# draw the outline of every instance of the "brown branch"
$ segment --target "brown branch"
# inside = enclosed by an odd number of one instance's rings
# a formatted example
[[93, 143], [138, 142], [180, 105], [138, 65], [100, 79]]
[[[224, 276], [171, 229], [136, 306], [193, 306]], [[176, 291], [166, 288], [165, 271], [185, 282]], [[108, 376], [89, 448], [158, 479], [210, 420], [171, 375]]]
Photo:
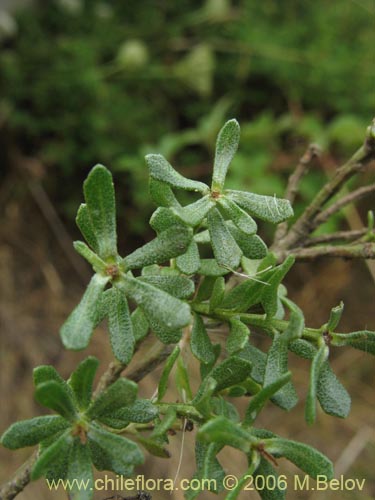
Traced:
[[[320, 147], [315, 144], [310, 144], [304, 154], [300, 159], [297, 166], [294, 171], [289, 177], [285, 195], [284, 197], [289, 200], [292, 205], [295, 200], [296, 194], [297, 194], [300, 182], [302, 178], [306, 173], [311, 162], [315, 157], [319, 157], [321, 153]], [[286, 235], [288, 228], [288, 222], [286, 221], [278, 225], [275, 235], [275, 241], [282, 239]]]
[[362, 187], [354, 191], [343, 197], [338, 200], [325, 210], [316, 216], [314, 220], [314, 224], [315, 228], [324, 223], [334, 214], [341, 210], [344, 207], [349, 204], [362, 198], [371, 193], [375, 192], [375, 184], [370, 184], [372, 185]]
[[11, 480], [3, 485], [0, 489], [0, 500], [11, 500], [15, 498], [26, 486], [30, 481], [30, 477], [32, 469], [38, 457], [38, 450], [35, 450], [34, 452], [24, 463], [16, 472]]
[[349, 179], [364, 169], [371, 160], [375, 159], [375, 119], [372, 126], [368, 127], [365, 141], [363, 145], [352, 157], [347, 163], [337, 169], [334, 175], [321, 189], [299, 218], [284, 237], [274, 243], [272, 250], [282, 258], [287, 254], [289, 250], [299, 246], [303, 246], [303, 242], [314, 229], [314, 220], [322, 210], [324, 206], [343, 186]]
[[375, 243], [371, 242], [364, 243], [360, 243], [351, 245], [324, 245], [316, 247], [306, 248], [300, 248], [292, 249], [286, 253], [289, 255], [293, 255], [299, 261], [310, 261], [322, 257], [330, 257], [348, 259], [355, 259], [359, 258], [364, 259], [375, 259]]
[[368, 228], [362, 228], [362, 229], [346, 231], [340, 231], [333, 233], [325, 234], [308, 239], [304, 242], [303, 246], [304, 248], [326, 243], [337, 241], [352, 242], [358, 240], [364, 236], [369, 232]]

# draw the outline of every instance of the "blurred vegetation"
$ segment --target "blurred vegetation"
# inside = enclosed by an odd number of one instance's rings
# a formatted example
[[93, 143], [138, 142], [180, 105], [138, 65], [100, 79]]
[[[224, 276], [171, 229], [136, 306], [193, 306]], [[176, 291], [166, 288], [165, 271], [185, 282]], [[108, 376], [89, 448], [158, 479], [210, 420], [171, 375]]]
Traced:
[[[81, 182], [93, 164], [102, 163], [112, 169], [128, 172], [118, 193], [122, 204], [127, 204], [132, 235], [144, 232], [145, 211], [151, 211], [147, 195], [147, 170], [142, 156], [151, 151], [163, 154], [181, 171], [204, 180], [210, 169], [208, 162], [213, 150], [215, 137], [225, 118], [234, 116], [240, 121], [242, 130], [241, 147], [231, 169], [228, 185], [280, 195], [289, 171], [307, 144], [313, 141], [341, 156], [353, 151], [361, 143], [365, 127], [372, 117], [375, 101], [372, 71], [375, 41], [370, 1], [278, 0], [206, 0], [154, 1], [40, 0], [14, 14], [13, 23], [0, 24], [2, 35], [0, 61], [0, 126], [6, 130], [6, 151], [16, 148], [26, 155], [38, 157], [46, 167], [45, 184], [61, 212], [72, 218], [79, 199]], [[321, 180], [322, 172], [313, 174], [314, 180], [304, 187], [304, 195], [308, 197]]]

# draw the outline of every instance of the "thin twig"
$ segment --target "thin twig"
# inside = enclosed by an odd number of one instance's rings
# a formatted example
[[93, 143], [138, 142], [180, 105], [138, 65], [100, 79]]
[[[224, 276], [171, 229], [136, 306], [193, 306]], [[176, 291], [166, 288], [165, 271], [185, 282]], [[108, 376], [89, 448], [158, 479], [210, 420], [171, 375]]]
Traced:
[[359, 243], [351, 245], [324, 245], [316, 247], [306, 248], [295, 248], [287, 252], [287, 255], [293, 255], [298, 261], [310, 261], [322, 257], [330, 257], [348, 259], [375, 259], [375, 243], [371, 242], [364, 243]]
[[[320, 147], [315, 144], [310, 144], [307, 149], [303, 155], [299, 160], [298, 164], [293, 173], [289, 177], [285, 195], [284, 197], [289, 200], [292, 205], [295, 200], [296, 195], [298, 191], [299, 185], [302, 178], [306, 173], [311, 162], [315, 157], [319, 157], [321, 153]], [[288, 230], [288, 222], [286, 221], [279, 225], [275, 233], [274, 241], [277, 241], [283, 238], [286, 234]]]
[[35, 450], [34, 452], [15, 473], [11, 480], [4, 484], [0, 489], [0, 500], [11, 500], [15, 498], [26, 486], [30, 481], [30, 477], [32, 469], [38, 457], [38, 450]]
[[325, 210], [316, 216], [314, 220], [314, 226], [317, 227], [322, 224], [326, 222], [331, 216], [341, 210], [345, 206], [364, 197], [369, 194], [375, 192], [375, 183], [370, 185], [359, 188], [343, 197], [338, 200]]
[[288, 253], [288, 250], [303, 245], [303, 242], [314, 229], [314, 219], [322, 210], [324, 206], [343, 186], [352, 177], [364, 169], [371, 160], [375, 159], [375, 119], [372, 126], [368, 127], [368, 129], [365, 142], [347, 163], [337, 169], [333, 177], [324, 185], [285, 236], [280, 240], [276, 241], [271, 249], [282, 258]]
[[311, 238], [306, 240], [303, 245], [305, 248], [310, 247], [321, 244], [329, 243], [337, 241], [341, 241], [349, 243], [357, 240], [365, 236], [368, 232], [368, 228], [362, 228], [362, 229], [346, 231], [340, 231], [333, 233], [325, 234]]

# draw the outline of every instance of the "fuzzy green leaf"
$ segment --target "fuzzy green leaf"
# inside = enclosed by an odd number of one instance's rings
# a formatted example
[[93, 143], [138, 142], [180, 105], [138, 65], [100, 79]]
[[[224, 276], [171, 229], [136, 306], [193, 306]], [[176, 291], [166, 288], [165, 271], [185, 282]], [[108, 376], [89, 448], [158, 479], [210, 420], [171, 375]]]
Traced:
[[149, 316], [148, 321], [150, 328], [156, 335], [159, 339], [159, 340], [165, 344], [174, 344], [180, 341], [182, 334], [182, 329], [170, 328], [164, 323], [159, 321], [156, 317]]
[[107, 266], [106, 262], [105, 262], [82, 241], [74, 241], [73, 245], [76, 251], [91, 264], [95, 272], [104, 274], [105, 270]]
[[187, 325], [190, 321], [190, 307], [184, 302], [149, 284], [129, 276], [125, 276], [122, 282], [119, 282], [119, 287], [124, 290], [127, 296], [138, 304], [146, 315], [149, 322], [155, 318], [158, 324], [164, 325], [168, 330], [177, 330]]
[[198, 271], [198, 273], [204, 276], [215, 276], [213, 277], [222, 276], [227, 274], [231, 271], [225, 267], [218, 265], [218, 264], [215, 259], [201, 259], [200, 263], [200, 267]]
[[186, 299], [190, 297], [194, 292], [194, 283], [189, 279], [185, 277], [181, 276], [143, 276], [137, 279], [145, 282], [166, 292], [180, 299]]
[[197, 436], [199, 440], [210, 443], [214, 442], [223, 446], [228, 445], [241, 450], [247, 453], [250, 451], [251, 445], [254, 439], [249, 432], [230, 420], [222, 416], [217, 416], [219, 417], [213, 418], [204, 424], [199, 430]]
[[223, 277], [217, 277], [214, 284], [209, 302], [209, 311], [210, 313], [214, 311], [217, 307], [219, 307], [223, 299], [225, 291], [225, 281]]
[[132, 404], [136, 399], [138, 387], [136, 383], [123, 377], [121, 377], [112, 384], [93, 401], [85, 414], [90, 418], [97, 418], [107, 414], [111, 415], [115, 411], [125, 406]]
[[212, 183], [212, 189], [215, 190], [221, 191], [224, 185], [225, 180], [228, 168], [237, 150], [240, 138], [240, 127], [238, 123], [235, 119], [227, 121], [220, 131], [217, 138]]
[[284, 299], [285, 304], [288, 306], [291, 311], [290, 319], [288, 325], [283, 334], [284, 341], [288, 343], [293, 341], [301, 337], [303, 332], [304, 326], [305, 325], [303, 313], [299, 307], [291, 301], [287, 299]]
[[366, 330], [362, 331], [352, 332], [351, 333], [345, 334], [332, 333], [332, 339], [331, 343], [335, 346], [342, 346], [347, 345], [368, 353], [375, 355], [375, 332]]
[[46, 448], [43, 451], [39, 456], [33, 467], [31, 474], [31, 480], [36, 480], [43, 476], [49, 476], [51, 470], [57, 469], [60, 471], [64, 471], [65, 475], [68, 467], [68, 458], [70, 454], [70, 451], [73, 445], [73, 438], [69, 429], [59, 437], [59, 438]]
[[266, 256], [268, 251], [267, 246], [259, 236], [255, 234], [249, 235], [245, 233], [239, 229], [230, 221], [226, 221], [226, 224], [230, 231], [232, 235], [241, 249], [245, 257], [252, 259], [261, 259]]
[[149, 329], [149, 324], [145, 315], [141, 308], [136, 308], [131, 315], [131, 319], [133, 327], [133, 332], [135, 341], [138, 342], [144, 338], [147, 334]]
[[327, 326], [327, 330], [331, 331], [335, 330], [339, 323], [343, 312], [344, 310], [344, 304], [342, 301], [339, 305], [331, 309], [329, 320]]
[[208, 212], [215, 204], [210, 195], [206, 195], [195, 202], [186, 206], [173, 209], [174, 213], [185, 223], [193, 227], [198, 226], [203, 220], [206, 216]]
[[316, 479], [318, 475], [323, 475], [330, 479], [333, 477], [333, 466], [331, 461], [324, 455], [310, 446], [302, 443], [280, 438], [273, 438], [264, 440], [264, 447], [267, 452], [279, 457], [284, 457], [291, 461], [298, 467], [313, 478]]
[[208, 212], [207, 219], [208, 226], [213, 250], [216, 260], [219, 265], [230, 269], [234, 269], [238, 267], [242, 254], [242, 252], [226, 225], [225, 222], [218, 209], [214, 208]]
[[216, 392], [218, 392], [226, 388], [239, 383], [246, 379], [251, 373], [252, 366], [250, 362], [246, 360], [236, 356], [230, 356], [221, 363], [214, 368], [210, 374], [210, 377], [214, 378], [217, 382]]
[[168, 386], [168, 380], [172, 369], [180, 353], [180, 349], [177, 345], [172, 352], [168, 357], [161, 375], [159, 380], [158, 391], [158, 401], [161, 401], [165, 394], [167, 390]]
[[33, 371], [33, 377], [34, 385], [37, 386], [45, 382], [53, 380], [59, 383], [64, 386], [66, 386], [66, 382], [60, 375], [53, 366], [49, 365], [43, 365], [36, 367]]
[[61, 338], [64, 345], [67, 349], [80, 350], [86, 348], [90, 340], [97, 321], [97, 310], [101, 295], [105, 287], [109, 280], [109, 277], [104, 277], [96, 273], [92, 278], [80, 302], [72, 312], [61, 328], [60, 333]]
[[175, 410], [171, 405], [167, 410], [163, 418], [155, 427], [150, 436], [152, 439], [165, 438], [166, 433], [172, 428], [177, 418], [177, 415]]
[[151, 403], [151, 401], [143, 399], [137, 399], [135, 402], [128, 406], [123, 407], [106, 415], [101, 416], [98, 420], [106, 425], [115, 429], [124, 429], [130, 422], [141, 423], [147, 423], [154, 419], [158, 416], [158, 410], [156, 406]]
[[72, 374], [68, 382], [74, 393], [78, 405], [81, 410], [85, 410], [89, 406], [91, 399], [94, 379], [98, 368], [99, 362], [97, 358], [90, 356], [81, 362]]
[[[253, 476], [254, 480], [253, 482], [255, 486], [263, 484], [263, 481], [257, 480], [257, 477], [262, 476], [265, 480], [264, 482], [265, 486], [263, 489], [257, 488], [257, 492], [258, 492], [262, 500], [285, 500], [286, 496], [286, 489], [280, 489], [278, 486], [278, 480], [277, 482], [278, 475], [275, 470], [272, 466], [269, 461], [262, 457], [261, 456], [259, 465], [255, 472]], [[275, 480], [269, 482], [271, 488], [267, 490], [267, 477], [273, 476]]]
[[201, 182], [191, 180], [184, 177], [175, 170], [162, 155], [156, 154], [148, 154], [145, 158], [152, 178], [163, 182], [175, 188], [191, 191], [195, 191], [205, 194], [210, 190], [207, 185]]
[[251, 372], [251, 376], [258, 384], [263, 384], [267, 360], [267, 355], [262, 351], [252, 345], [248, 342], [245, 346], [241, 351], [236, 355], [251, 362], [253, 367]]
[[287, 273], [293, 265], [295, 260], [293, 256], [288, 256], [284, 262], [280, 265], [273, 269], [270, 278], [266, 281], [268, 281], [269, 286], [264, 287], [262, 294], [261, 302], [265, 311], [268, 317], [272, 317], [276, 314], [278, 307], [278, 289], [280, 284], [284, 278]]
[[150, 195], [153, 201], [160, 207], [179, 207], [180, 205], [175, 196], [170, 186], [164, 182], [158, 180], [150, 176], [149, 183], [149, 189]]
[[212, 344], [206, 330], [204, 323], [200, 315], [194, 314], [194, 321], [191, 333], [190, 345], [193, 355], [203, 363], [207, 364], [212, 362], [215, 360], [215, 356], [213, 350]]
[[326, 361], [321, 368], [317, 385], [317, 396], [320, 404], [325, 413], [334, 416], [342, 418], [346, 418], [350, 412], [351, 402], [351, 397], [333, 372], [328, 362]]
[[216, 389], [217, 384], [216, 380], [208, 376], [202, 382], [197, 393], [192, 402], [196, 409], [203, 415], [207, 417], [211, 414], [211, 409], [212, 397]]
[[177, 360], [175, 380], [176, 387], [181, 398], [183, 400], [187, 399], [190, 400], [193, 398], [192, 392], [190, 384], [190, 379], [186, 364], [182, 355]]
[[287, 372], [278, 379], [266, 386], [253, 397], [250, 402], [246, 411], [246, 415], [244, 420], [244, 424], [251, 425], [255, 420], [257, 416], [263, 408], [268, 400], [291, 380], [291, 372]]
[[227, 338], [226, 343], [226, 348], [227, 352], [231, 355], [236, 353], [242, 349], [243, 349], [247, 342], [250, 334], [249, 328], [237, 318], [232, 318], [230, 321], [230, 332]]
[[96, 165], [90, 172], [84, 183], [84, 193], [87, 207], [95, 234], [100, 257], [105, 259], [117, 256], [116, 216], [115, 196], [112, 175], [103, 165]]
[[93, 249], [95, 253], [99, 253], [99, 247], [95, 232], [95, 229], [92, 222], [88, 208], [86, 204], [81, 204], [78, 210], [76, 218], [76, 223], [89, 246]]
[[193, 239], [189, 245], [186, 252], [176, 258], [176, 264], [179, 270], [183, 273], [189, 275], [195, 274], [199, 270], [200, 264], [200, 259], [198, 247], [197, 243]]
[[12, 450], [29, 446], [33, 446], [39, 443], [43, 440], [69, 427], [67, 420], [60, 416], [55, 415], [42, 416], [17, 422], [11, 425], [3, 434], [0, 440], [2, 445], [7, 448]]
[[151, 227], [158, 233], [162, 232], [171, 227], [175, 225], [181, 225], [181, 220], [171, 208], [162, 207], [158, 207], [151, 217], [149, 222]]
[[51, 380], [40, 384], [36, 387], [35, 394], [35, 398], [37, 402], [44, 406], [54, 410], [68, 420], [73, 421], [77, 415], [71, 392], [66, 385], [64, 386], [58, 382]]
[[321, 368], [323, 364], [326, 360], [328, 356], [329, 352], [328, 348], [324, 343], [317, 352], [312, 362], [311, 366], [310, 377], [310, 381], [309, 388], [306, 401], [305, 412], [305, 418], [307, 423], [311, 425], [315, 422], [316, 418], [316, 403], [317, 387]]
[[110, 337], [110, 341], [113, 353], [117, 360], [124, 364], [128, 364], [132, 358], [134, 351], [135, 341], [133, 331], [133, 326], [130, 315], [128, 304], [123, 292], [116, 287], [114, 287], [109, 290], [107, 295], [108, 327]]
[[90, 448], [92, 459], [97, 470], [110, 470], [118, 474], [128, 476], [132, 471], [134, 466], [142, 464], [144, 460], [143, 454], [136, 443], [122, 436], [111, 433], [107, 431], [95, 424], [91, 424], [88, 434], [88, 444]]
[[180, 255], [186, 251], [192, 239], [192, 234], [188, 227], [183, 225], [177, 225], [167, 229], [159, 234], [156, 238], [138, 249], [123, 259], [122, 264], [126, 270], [131, 269], [138, 269], [148, 265], [156, 263], [160, 264]]
[[69, 491], [69, 500], [90, 500], [93, 498], [94, 482], [91, 457], [89, 447], [86, 445], [82, 444], [78, 438], [76, 438], [71, 449], [66, 480], [69, 481], [72, 487]]
[[170, 458], [171, 456], [170, 452], [165, 448], [164, 444], [152, 439], [149, 439], [142, 436], [137, 436], [137, 439], [140, 444], [152, 455], [161, 458]]
[[218, 202], [220, 209], [225, 217], [233, 222], [237, 227], [242, 232], [247, 235], [254, 235], [257, 230], [257, 225], [253, 218], [249, 215], [240, 207], [234, 202], [230, 199], [223, 196], [218, 199]]
[[[267, 358], [267, 362], [265, 371], [264, 384], [265, 387], [275, 382], [288, 372], [288, 345], [282, 335], [276, 333], [271, 346], [268, 352]], [[290, 382], [282, 386], [282, 388], [272, 397], [272, 401], [283, 409], [288, 410], [292, 409], [298, 403], [298, 398], [292, 382]]]
[[260, 195], [242, 191], [228, 190], [225, 193], [227, 197], [236, 203], [247, 212], [254, 216], [266, 221], [277, 224], [286, 220], [293, 216], [293, 210], [290, 204], [289, 200], [276, 198], [276, 197]]

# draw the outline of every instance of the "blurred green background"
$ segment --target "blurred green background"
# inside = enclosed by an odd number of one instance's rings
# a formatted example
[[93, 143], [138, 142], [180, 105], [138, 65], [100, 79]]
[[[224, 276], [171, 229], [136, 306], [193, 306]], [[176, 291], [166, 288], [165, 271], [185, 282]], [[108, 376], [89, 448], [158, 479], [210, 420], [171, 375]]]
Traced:
[[[82, 353], [64, 352], [57, 332], [79, 297], [90, 276], [88, 268], [72, 251], [72, 238], [80, 237], [73, 218], [82, 199], [82, 182], [93, 165], [102, 162], [114, 173], [119, 212], [120, 249], [125, 253], [153, 236], [146, 222], [154, 208], [148, 197], [148, 175], [143, 156], [150, 152], [163, 153], [182, 174], [205, 181], [210, 178], [216, 134], [227, 118], [236, 117], [241, 125], [241, 144], [229, 171], [227, 186], [267, 194], [283, 195], [287, 178], [310, 142], [318, 143], [325, 153], [304, 179], [295, 208], [297, 214], [337, 166], [361, 145], [366, 127], [374, 115], [375, 6], [373, 0], [181, 0], [177, 1], [157, 0], [8, 0], [0, 3], [0, 208], [3, 215], [0, 227], [0, 284], [2, 431], [13, 421], [40, 414], [41, 408], [32, 399], [31, 369], [39, 364], [51, 363], [66, 377], [87, 353], [100, 357], [102, 372], [111, 358], [105, 328], [95, 334], [90, 349]], [[290, 493], [288, 498], [365, 500], [375, 497], [372, 483], [374, 458], [373, 417], [369, 409], [373, 401], [373, 361], [363, 353], [347, 350], [334, 354], [333, 366], [353, 397], [353, 411], [345, 422], [320, 414], [317, 425], [308, 429], [303, 420], [303, 401], [307, 388], [307, 365], [291, 358], [301, 402], [289, 416], [270, 405], [261, 424], [287, 437], [306, 441], [328, 454], [348, 477], [367, 477], [365, 492]], [[317, 327], [327, 321], [330, 309], [344, 299], [346, 307], [341, 331], [374, 329], [374, 282], [364, 262], [323, 261], [309, 265], [296, 265], [286, 280], [291, 298], [304, 310], [307, 324]], [[147, 460], [142, 472], [151, 477], [174, 477], [181, 446], [180, 435], [172, 441], [172, 461]], [[0, 481], [7, 479], [29, 454], [29, 449], [14, 453], [0, 448]], [[356, 229], [374, 203], [364, 199], [357, 209], [352, 209], [330, 225]], [[18, 498], [22, 500], [66, 499], [62, 492], [51, 494], [41, 482], [29, 486]], [[187, 438], [180, 478], [193, 474], [192, 442]], [[158, 372], [142, 381], [140, 393], [149, 398], [156, 387]], [[240, 467], [237, 456], [225, 451], [228, 469]], [[262, 234], [269, 243], [271, 227], [260, 225]], [[371, 169], [359, 179], [365, 184], [375, 171]], [[155, 500], [165, 500], [165, 493], [154, 494]], [[183, 500], [180, 491], [172, 498]], [[95, 498], [102, 500], [106, 495], [98, 493]]]
[[[372, 0], [312, 1], [197, 0], [159, 1], [40, 0], [31, 3], [30, 7], [13, 11], [0, 25], [2, 38], [0, 62], [0, 122], [2, 130], [2, 176], [12, 165], [13, 150], [38, 159], [44, 166], [43, 181], [60, 214], [72, 221], [81, 195], [81, 182], [93, 164], [102, 163], [118, 173], [120, 201], [128, 208], [127, 230], [132, 237], [145, 233], [145, 217], [152, 209], [147, 193], [147, 172], [143, 158], [150, 151], [162, 153], [187, 175], [203, 178], [209, 176], [215, 137], [225, 119], [236, 116], [243, 130], [240, 151], [230, 170], [229, 182], [233, 188], [246, 188], [257, 192], [282, 194], [285, 178], [296, 159], [308, 142], [316, 142], [339, 157], [353, 151], [360, 143], [375, 106], [374, 77], [375, 36]], [[315, 173], [316, 180], [304, 186], [303, 194], [309, 197], [323, 179]]]

